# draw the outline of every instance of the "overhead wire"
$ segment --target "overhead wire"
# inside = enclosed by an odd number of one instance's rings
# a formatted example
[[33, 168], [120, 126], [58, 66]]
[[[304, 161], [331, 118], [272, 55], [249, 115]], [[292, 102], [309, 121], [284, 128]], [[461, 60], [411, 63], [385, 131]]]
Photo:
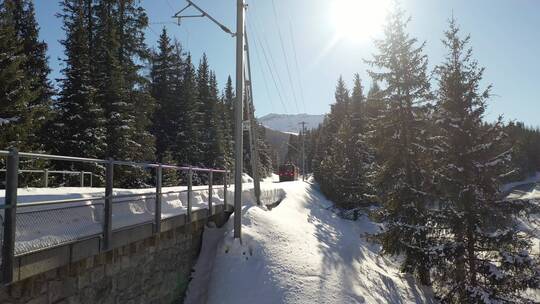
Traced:
[[176, 10], [170, 2], [169, 0], [166, 0], [166, 2], [171, 9], [171, 10], [176, 11]]
[[[256, 57], [257, 63], [263, 78], [264, 85], [266, 93], [267, 99], [269, 102], [273, 113], [275, 111], [273, 102], [271, 98], [270, 97], [270, 88], [269, 90], [268, 82], [265, 71], [264, 71], [262, 63], [260, 56], [260, 54], [258, 51], [257, 47], [254, 43], [250, 45], [253, 46], [254, 53], [254, 57]], [[255, 34], [250, 31], [249, 31], [251, 40], [252, 33], [253, 35]]]
[[297, 78], [299, 86], [301, 99], [304, 111], [305, 113], [306, 111], [306, 105], [304, 96], [304, 92], [302, 82], [302, 78], [300, 75], [300, 71], [297, 54], [295, 43], [295, 40], [292, 27], [292, 23], [289, 15], [289, 26], [291, 42], [293, 50], [294, 59], [295, 63]]
[[271, 51], [269, 50], [271, 49], [266, 35], [261, 35], [262, 38], [261, 43], [264, 54], [268, 54], [269, 61], [270, 63], [270, 67], [273, 68], [275, 75], [280, 86], [284, 96], [287, 97], [285, 93], [286, 93], [284, 82], [282, 80], [278, 71], [276, 61], [275, 61]]
[[256, 29], [248, 24], [248, 27], [252, 28], [252, 31], [255, 35], [255, 40], [258, 44], [259, 45], [264, 57], [263, 57], [275, 87], [280, 101], [282, 105], [286, 112], [288, 112], [287, 108], [282, 95], [277, 81], [268, 58], [268, 56], [264, 47], [264, 46], [259, 38], [259, 36]]
[[273, 14], [276, 27], [277, 27], [282, 53], [285, 60], [285, 65], [287, 72], [292, 93], [297, 112], [299, 112], [298, 102], [297, 99], [291, 74], [288, 62], [288, 58], [286, 54], [285, 48], [282, 36], [281, 29], [278, 22], [277, 12], [274, 0], [271, 0], [271, 2], [273, 10]]

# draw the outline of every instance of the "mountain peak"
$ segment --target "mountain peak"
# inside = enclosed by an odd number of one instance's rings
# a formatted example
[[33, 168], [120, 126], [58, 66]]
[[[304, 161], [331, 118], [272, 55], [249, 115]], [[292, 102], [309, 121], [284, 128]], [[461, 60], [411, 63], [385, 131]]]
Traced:
[[314, 129], [318, 127], [323, 121], [325, 116], [324, 114], [315, 115], [303, 113], [297, 114], [283, 114], [271, 113], [266, 115], [257, 119], [263, 126], [278, 131], [292, 133], [299, 133], [301, 127], [300, 122], [306, 122], [306, 129]]

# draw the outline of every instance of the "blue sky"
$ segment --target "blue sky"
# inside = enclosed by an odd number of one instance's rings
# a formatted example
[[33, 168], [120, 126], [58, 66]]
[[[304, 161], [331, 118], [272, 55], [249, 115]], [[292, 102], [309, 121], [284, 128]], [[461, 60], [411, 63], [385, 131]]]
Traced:
[[[365, 87], [370, 85], [363, 59], [369, 59], [375, 51], [372, 41], [368, 39], [357, 40], [344, 38], [336, 41], [335, 16], [331, 16], [333, 0], [247, 0], [248, 6], [247, 19], [250, 42], [256, 115], [261, 116], [268, 113], [303, 113], [318, 114], [327, 112], [331, 103], [337, 78], [341, 75], [351, 84], [353, 73], [359, 72]], [[428, 56], [431, 68], [443, 60], [444, 52], [441, 41], [449, 17], [454, 13], [464, 33], [470, 33], [474, 55], [482, 66], [486, 67], [485, 84], [493, 84], [493, 93], [487, 115], [489, 121], [502, 114], [507, 120], [515, 119], [534, 126], [540, 126], [540, 3], [536, 0], [401, 0], [402, 5], [412, 17], [409, 27], [410, 34], [427, 43], [425, 50]], [[205, 51], [212, 67], [216, 72], [221, 87], [229, 74], [234, 77], [234, 40], [206, 19], [190, 19], [182, 22], [181, 26], [172, 23], [171, 16], [185, 5], [184, 0], [143, 0], [142, 5], [146, 8], [151, 24], [146, 34], [148, 44], [153, 47], [163, 26], [191, 52], [196, 62]], [[50, 64], [53, 71], [51, 78], [60, 78], [62, 47], [58, 41], [64, 37], [60, 20], [54, 16], [60, 9], [57, 0], [36, 0], [36, 14], [41, 27], [41, 36], [49, 45]], [[233, 28], [235, 23], [235, 0], [194, 0], [223, 23]], [[286, 51], [284, 56], [278, 28]], [[277, 19], [275, 17], [272, 4], [275, 4]], [[368, 2], [376, 0], [356, 0]], [[271, 73], [266, 62], [271, 65]]]

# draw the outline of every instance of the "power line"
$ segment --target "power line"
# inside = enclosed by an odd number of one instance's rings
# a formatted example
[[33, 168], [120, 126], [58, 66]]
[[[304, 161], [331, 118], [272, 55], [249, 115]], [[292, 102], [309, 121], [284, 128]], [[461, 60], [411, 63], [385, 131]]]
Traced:
[[162, 25], [171, 24], [176, 25], [176, 23], [171, 21], [159, 21], [157, 22], [150, 22], [147, 24], [152, 25]]
[[265, 71], [263, 70], [263, 66], [261, 60], [260, 55], [257, 49], [257, 45], [255, 44], [253, 50], [254, 48], [254, 53], [257, 60], [258, 66], [260, 67], [260, 71], [262, 75], [268, 101], [269, 101], [273, 112], [275, 111], [273, 102], [270, 96], [270, 91], [268, 86], [268, 82], [267, 80]]
[[153, 34], [157, 37], [159, 38], [160, 36], [149, 24], [148, 27]]
[[273, 7], [274, 19], [276, 26], [278, 30], [278, 34], [280, 42], [283, 55], [285, 60], [285, 64], [288, 75], [289, 80], [294, 101], [296, 106], [297, 112], [299, 112], [298, 104], [292, 78], [288, 64], [288, 57], [287, 57], [281, 32], [281, 30], [277, 20], [278, 20], [277, 13], [274, 0], [271, 1]]
[[277, 79], [280, 86], [281, 86], [281, 90], [284, 94], [285, 96], [286, 89], [285, 91], [285, 86], [279, 73], [277, 68], [276, 61], [275, 61], [271, 51], [270, 50], [270, 44], [269, 44], [266, 36], [262, 34], [263, 40], [262, 38], [263, 51], [268, 54], [268, 56], [270, 60], [271, 67], [273, 67]]
[[255, 35], [256, 41], [260, 46], [262, 52], [267, 66], [274, 84], [277, 93], [282, 105], [286, 112], [288, 112], [283, 98], [277, 82], [269, 62], [268, 57], [265, 50], [263, 45], [260, 39], [259, 40], [259, 35], [257, 35], [255, 29], [253, 28]]
[[301, 99], [303, 106], [304, 112], [306, 112], [306, 107], [305, 100], [303, 92], [302, 79], [300, 76], [300, 71], [299, 66], [296, 49], [294, 35], [293, 36], [292, 24], [289, 16], [289, 26], [291, 42], [293, 50], [294, 57], [298, 82], [300, 90]]
[[169, 0], [166, 0], [166, 2], [171, 9], [171, 10], [176, 11], [174, 7], [172, 5]]

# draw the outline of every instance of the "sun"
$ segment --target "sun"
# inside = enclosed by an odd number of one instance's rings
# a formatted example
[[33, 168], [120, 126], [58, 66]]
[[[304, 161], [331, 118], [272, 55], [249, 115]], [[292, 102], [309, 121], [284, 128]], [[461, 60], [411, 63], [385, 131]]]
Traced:
[[391, 4], [391, 0], [333, 0], [330, 13], [337, 38], [350, 40], [356, 42], [360, 42], [369, 40], [382, 31], [385, 18]]

